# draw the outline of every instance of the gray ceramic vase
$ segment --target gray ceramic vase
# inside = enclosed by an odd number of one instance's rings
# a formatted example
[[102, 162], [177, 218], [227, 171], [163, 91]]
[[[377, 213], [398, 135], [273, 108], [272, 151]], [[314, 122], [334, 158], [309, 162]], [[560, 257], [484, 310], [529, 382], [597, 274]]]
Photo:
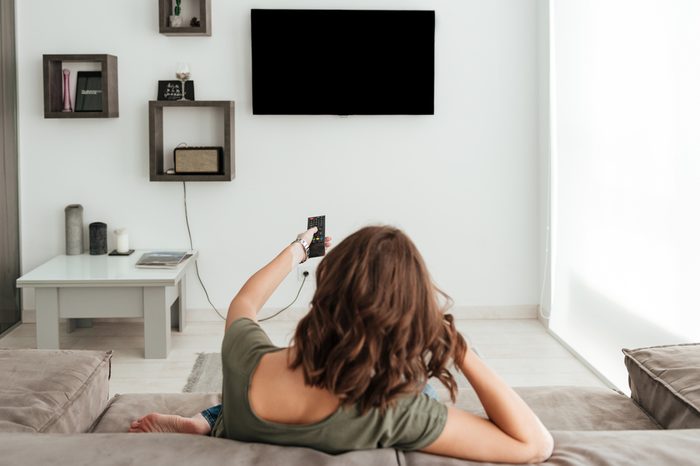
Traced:
[[83, 207], [79, 204], [70, 204], [65, 209], [65, 229], [66, 251], [66, 255], [79, 255], [83, 253]]

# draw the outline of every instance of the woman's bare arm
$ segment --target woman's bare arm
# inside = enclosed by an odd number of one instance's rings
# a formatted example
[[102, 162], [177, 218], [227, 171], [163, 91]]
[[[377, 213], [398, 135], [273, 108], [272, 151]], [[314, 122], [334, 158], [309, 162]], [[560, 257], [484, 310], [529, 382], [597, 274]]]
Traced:
[[516, 393], [469, 349], [459, 366], [476, 392], [489, 418], [485, 419], [453, 407], [448, 408], [448, 417], [446, 425], [442, 433], [434, 443], [426, 447], [423, 451], [446, 456], [479, 461], [526, 463], [544, 462], [552, 453], [553, 443], [551, 435], [532, 411]]
[[298, 242], [288, 246], [266, 265], [249, 278], [230, 303], [226, 321], [226, 330], [238, 318], [246, 317], [256, 321], [257, 313], [275, 290], [292, 269], [298, 254], [303, 257], [302, 247]]
[[[306, 256], [303, 247], [298, 241], [286, 247], [270, 262], [250, 277], [230, 303], [226, 321], [226, 330], [237, 318], [246, 317], [256, 321], [256, 314], [262, 307], [283, 280], [293, 268], [297, 264]], [[313, 227], [301, 235], [309, 244], [317, 228]], [[325, 237], [325, 248], [331, 248], [331, 237]]]

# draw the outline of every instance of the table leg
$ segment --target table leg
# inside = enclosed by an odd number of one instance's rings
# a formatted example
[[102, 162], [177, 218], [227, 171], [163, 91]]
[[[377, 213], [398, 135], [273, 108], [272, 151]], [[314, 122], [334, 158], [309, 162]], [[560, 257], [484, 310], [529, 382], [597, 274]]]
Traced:
[[186, 324], [186, 301], [187, 297], [186, 288], [186, 274], [180, 280], [177, 286], [178, 292], [178, 300], [173, 313], [172, 326], [179, 332], [184, 332]]
[[37, 349], [59, 349], [59, 319], [58, 288], [35, 288], [36, 321]]
[[166, 298], [165, 287], [143, 287], [144, 305], [144, 332], [145, 358], [167, 358], [170, 349], [171, 329], [171, 313]]

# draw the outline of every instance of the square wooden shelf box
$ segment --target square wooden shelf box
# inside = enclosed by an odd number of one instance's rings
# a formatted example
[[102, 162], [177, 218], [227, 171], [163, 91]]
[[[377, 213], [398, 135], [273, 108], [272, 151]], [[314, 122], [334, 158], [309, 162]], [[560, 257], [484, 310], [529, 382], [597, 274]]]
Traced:
[[[51, 55], [43, 55], [44, 103], [44, 118], [114, 118], [119, 117], [118, 86], [118, 64], [116, 56], [105, 54], [55, 54]], [[63, 112], [63, 77], [62, 72], [65, 62], [79, 62], [100, 63], [102, 75], [102, 112]], [[75, 82], [78, 76], [71, 76], [71, 81]]]
[[173, 0], [158, 0], [159, 4], [159, 32], [167, 36], [211, 36], [211, 0], [194, 0], [194, 3], [199, 5], [198, 13], [196, 15], [200, 22], [200, 27], [195, 27], [190, 26], [191, 17], [183, 17], [184, 24], [180, 27], [172, 27], [169, 23], [169, 17], [173, 14], [173, 10], [175, 3]]
[[[233, 101], [178, 101], [149, 101], [149, 151], [150, 159], [149, 168], [151, 181], [231, 181], [235, 176], [234, 137], [234, 111], [235, 105]], [[165, 107], [172, 108], [183, 108], [204, 107], [219, 108], [223, 110], [224, 147], [223, 164], [223, 172], [218, 174], [166, 174], [164, 167], [164, 144], [163, 111]]]

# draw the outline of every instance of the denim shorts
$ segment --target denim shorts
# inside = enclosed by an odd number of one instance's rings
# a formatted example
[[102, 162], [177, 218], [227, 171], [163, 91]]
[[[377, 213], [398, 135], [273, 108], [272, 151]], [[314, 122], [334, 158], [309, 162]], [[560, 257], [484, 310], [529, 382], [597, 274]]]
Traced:
[[220, 414], [222, 408], [221, 404], [208, 408], [201, 412], [201, 414], [207, 421], [212, 429], [217, 419]]

